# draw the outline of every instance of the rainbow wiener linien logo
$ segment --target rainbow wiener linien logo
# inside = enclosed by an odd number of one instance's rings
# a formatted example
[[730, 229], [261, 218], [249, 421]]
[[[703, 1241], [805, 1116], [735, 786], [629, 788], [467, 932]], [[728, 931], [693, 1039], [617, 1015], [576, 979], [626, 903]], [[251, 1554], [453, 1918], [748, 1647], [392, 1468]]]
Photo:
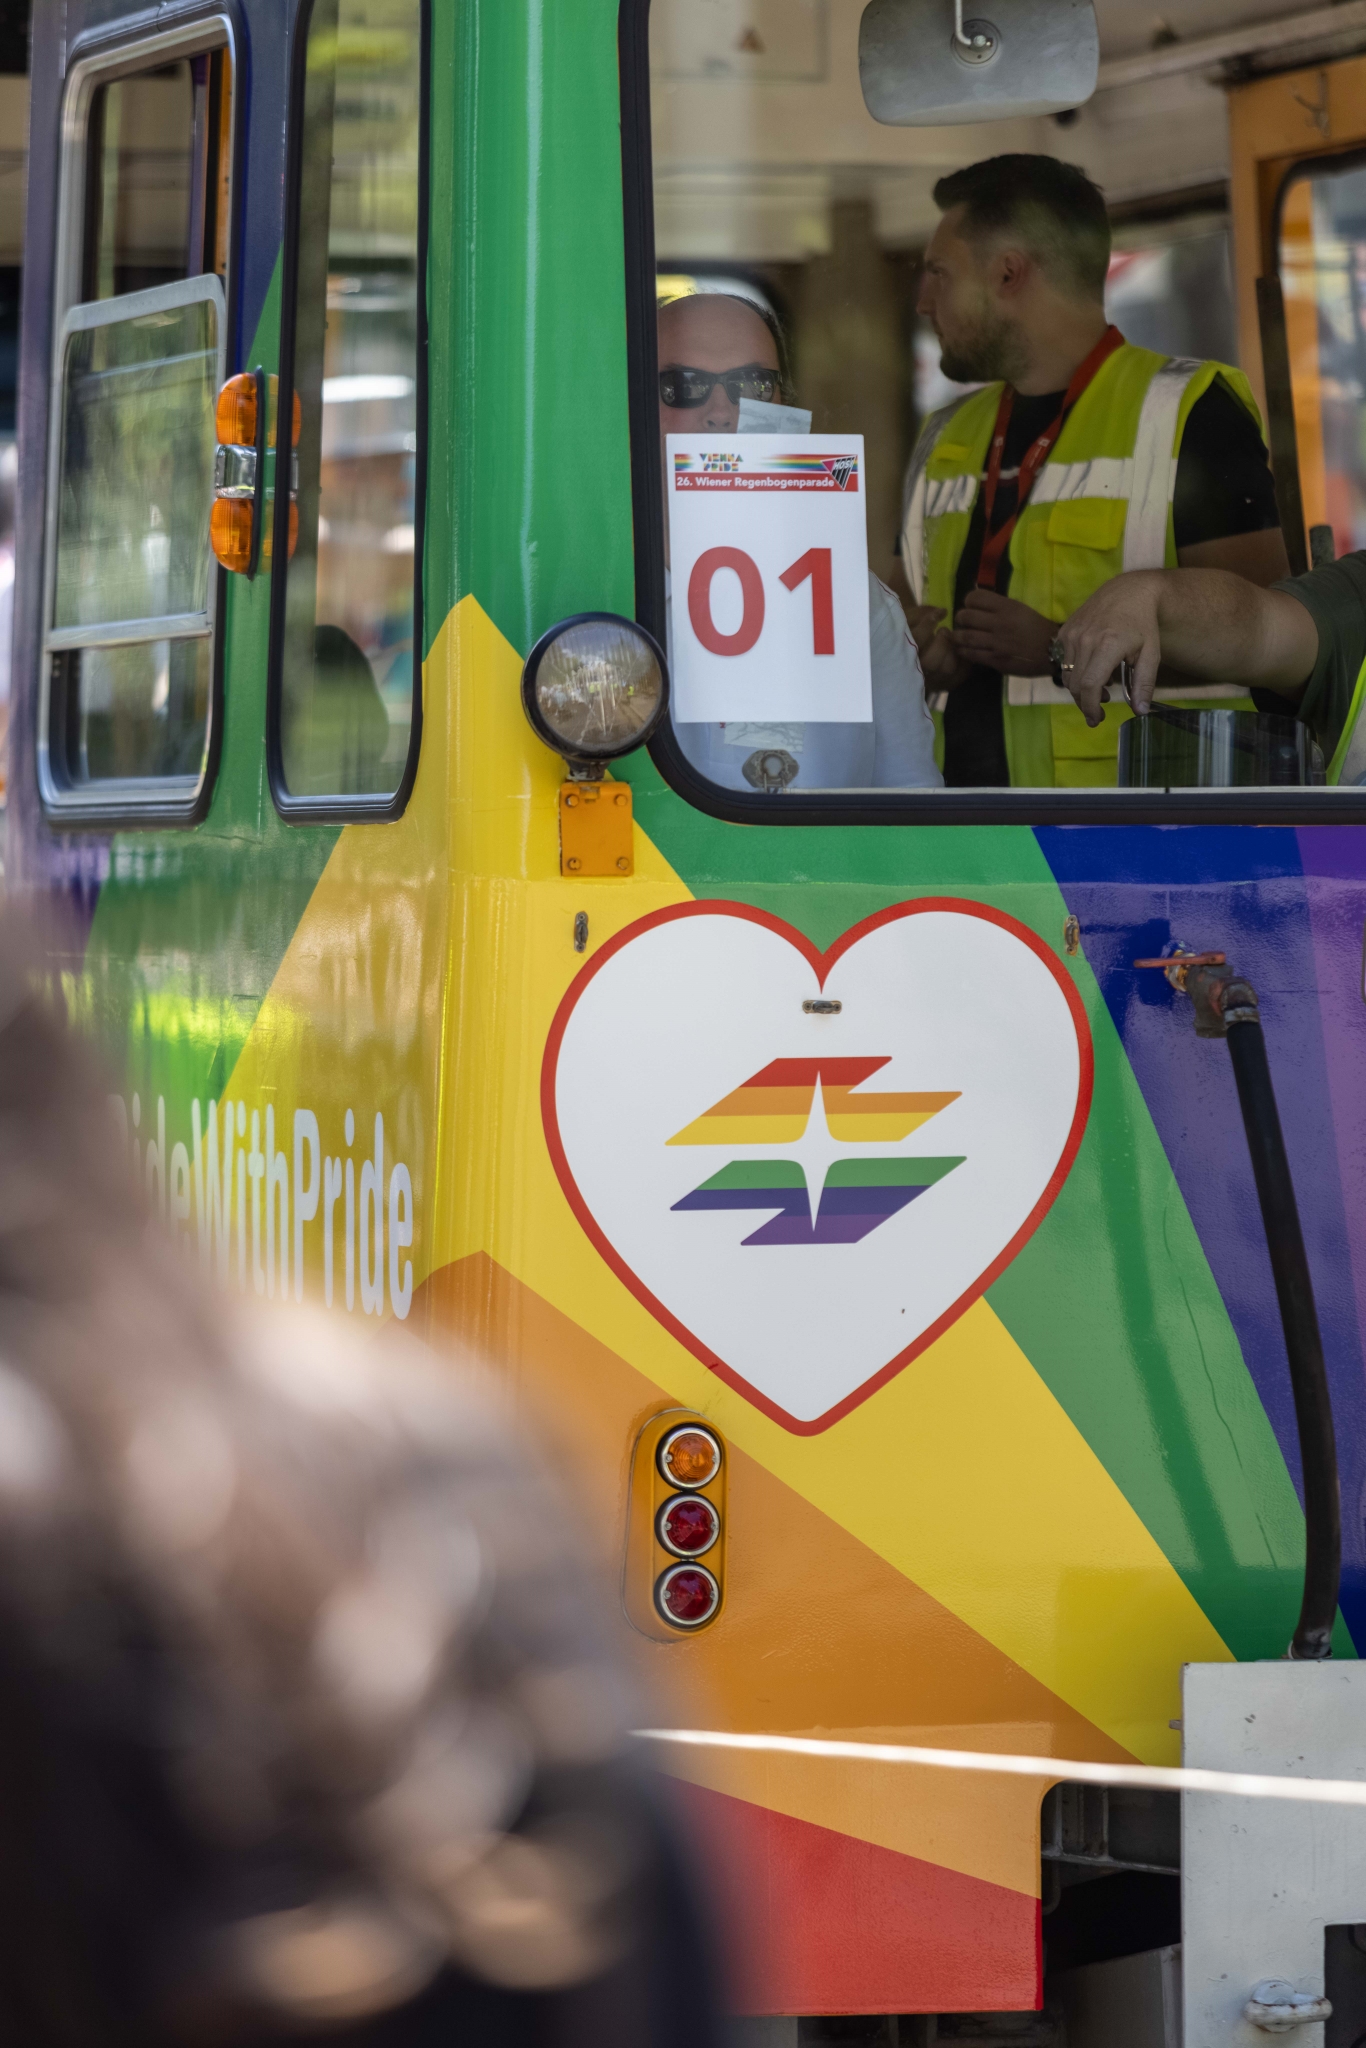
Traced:
[[899, 1143], [958, 1097], [958, 1092], [855, 1094], [855, 1089], [890, 1061], [887, 1056], [862, 1058], [777, 1059], [769, 1064], [668, 1140], [669, 1145], [788, 1145], [797, 1148], [796, 1157], [735, 1159], [672, 1206], [675, 1211], [774, 1210], [771, 1219], [741, 1241], [746, 1246], [857, 1243], [964, 1162], [962, 1157], [825, 1157], [840, 1144]]

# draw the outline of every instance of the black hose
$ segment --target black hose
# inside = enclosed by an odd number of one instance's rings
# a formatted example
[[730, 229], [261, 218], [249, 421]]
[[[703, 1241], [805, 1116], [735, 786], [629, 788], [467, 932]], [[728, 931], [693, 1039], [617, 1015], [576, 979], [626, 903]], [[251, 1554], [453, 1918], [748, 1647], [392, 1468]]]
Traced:
[[[1267, 1241], [1286, 1344], [1301, 1453], [1306, 1527], [1306, 1560], [1302, 1606], [1290, 1649], [1292, 1659], [1328, 1659], [1337, 1609], [1341, 1556], [1340, 1499], [1334, 1427], [1321, 1337], [1299, 1216], [1270, 1074], [1262, 1028], [1254, 1015], [1229, 1019], [1226, 1032]], [[1240, 983], [1227, 990], [1227, 1011], [1235, 1010]]]

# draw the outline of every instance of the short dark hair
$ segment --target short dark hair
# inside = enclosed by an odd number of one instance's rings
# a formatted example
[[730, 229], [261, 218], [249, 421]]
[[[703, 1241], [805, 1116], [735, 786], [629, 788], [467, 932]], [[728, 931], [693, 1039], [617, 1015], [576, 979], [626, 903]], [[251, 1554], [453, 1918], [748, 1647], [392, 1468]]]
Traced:
[[932, 190], [935, 202], [942, 212], [963, 206], [962, 234], [970, 240], [1014, 233], [1053, 281], [1095, 298], [1102, 296], [1111, 252], [1110, 224], [1102, 191], [1079, 168], [1042, 154], [1015, 153], [997, 156], [953, 172], [938, 181]]

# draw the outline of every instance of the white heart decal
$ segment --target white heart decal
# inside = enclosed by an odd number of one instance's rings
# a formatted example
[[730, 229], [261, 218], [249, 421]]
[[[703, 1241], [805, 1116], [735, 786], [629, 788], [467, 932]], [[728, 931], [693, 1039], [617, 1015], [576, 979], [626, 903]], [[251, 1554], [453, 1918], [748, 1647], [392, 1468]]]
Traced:
[[1094, 1057], [1084, 1008], [1072, 980], [1034, 932], [1003, 913], [969, 900], [928, 898], [902, 904], [855, 925], [824, 955], [782, 921], [741, 904], [687, 903], [642, 919], [607, 943], [566, 992], [547, 1043], [541, 1091], [546, 1135], [561, 1183], [585, 1231], [620, 1278], [683, 1343], [768, 1415], [803, 1435], [829, 1427], [942, 1333], [1010, 1262], [1043, 1218], [1071, 1168], [1089, 1112]]

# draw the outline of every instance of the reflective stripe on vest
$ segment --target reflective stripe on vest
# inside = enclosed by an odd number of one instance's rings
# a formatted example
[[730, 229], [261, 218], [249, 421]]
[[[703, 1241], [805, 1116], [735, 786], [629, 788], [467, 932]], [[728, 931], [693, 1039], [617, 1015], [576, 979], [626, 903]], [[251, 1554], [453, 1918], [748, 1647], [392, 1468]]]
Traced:
[[1363, 706], [1366, 702], [1366, 662], [1357, 677], [1352, 698], [1340, 737], [1325, 778], [1329, 784], [1356, 787], [1366, 781], [1366, 720], [1362, 716]]
[[[925, 603], [924, 590], [926, 571], [925, 559], [927, 478], [923, 465], [914, 479], [903, 525], [901, 551], [903, 572], [917, 604]], [[975, 493], [977, 479], [968, 478], [960, 480], [970, 485]]]
[[1153, 376], [1143, 401], [1136, 438], [1124, 541], [1123, 564], [1125, 571], [1163, 567], [1165, 562], [1168, 515], [1174, 496], [1177, 462], [1173, 450], [1181, 403], [1191, 380], [1203, 366], [1196, 359], [1170, 358]]
[[922, 517], [937, 517], [970, 510], [981, 479], [970, 474], [931, 482], [921, 477], [924, 484]]
[[[1089, 461], [1068, 463], [1048, 462], [1039, 473], [1028, 501], [1031, 506], [1091, 498], [1114, 499], [1131, 498], [1136, 459], [1103, 457]], [[971, 474], [936, 480], [924, 479], [922, 518], [932, 518], [971, 510], [981, 479]]]

